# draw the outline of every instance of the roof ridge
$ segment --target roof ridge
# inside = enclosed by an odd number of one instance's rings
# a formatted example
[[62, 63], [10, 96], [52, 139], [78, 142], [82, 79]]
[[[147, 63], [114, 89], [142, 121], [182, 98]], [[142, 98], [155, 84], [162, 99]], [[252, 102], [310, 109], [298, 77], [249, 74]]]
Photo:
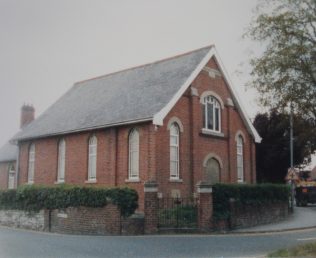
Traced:
[[191, 53], [204, 49], [213, 47], [216, 45], [212, 44], [210, 45], [193, 50], [186, 52], [173, 56], [166, 58], [158, 60], [144, 64], [135, 66], [120, 70], [116, 71], [106, 74], [83, 80], [79, 81], [74, 83], [74, 86], [89, 81], [99, 79], [116, 74], [127, 71], [132, 70], [139, 68], [144, 67], [158, 63], [166, 61], [173, 59], [190, 54]]

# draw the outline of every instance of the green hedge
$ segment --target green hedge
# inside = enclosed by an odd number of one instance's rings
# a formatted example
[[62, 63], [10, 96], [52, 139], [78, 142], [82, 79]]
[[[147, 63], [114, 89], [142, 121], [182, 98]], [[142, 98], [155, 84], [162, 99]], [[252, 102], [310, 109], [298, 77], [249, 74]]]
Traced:
[[249, 205], [258, 206], [267, 203], [287, 203], [289, 198], [290, 190], [289, 185], [269, 184], [231, 184], [217, 184], [213, 186], [213, 207], [214, 211], [213, 216], [215, 220], [224, 219], [228, 219], [230, 216], [230, 206], [229, 202], [233, 198], [238, 205]]
[[0, 191], [0, 209], [17, 209], [29, 211], [38, 211], [42, 209], [60, 209], [70, 207], [86, 206], [87, 207], [104, 207], [109, 201], [119, 207], [123, 216], [128, 216], [134, 213], [135, 210], [138, 206], [138, 196], [135, 190], [128, 188], [112, 188], [90, 187], [73, 186], [63, 185], [50, 187], [46, 186], [37, 186], [34, 185], [30, 186], [22, 186], [15, 190]]

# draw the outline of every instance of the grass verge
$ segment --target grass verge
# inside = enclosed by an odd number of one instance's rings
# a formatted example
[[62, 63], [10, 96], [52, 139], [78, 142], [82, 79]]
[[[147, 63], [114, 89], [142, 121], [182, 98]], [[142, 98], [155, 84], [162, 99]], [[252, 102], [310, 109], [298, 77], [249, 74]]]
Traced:
[[316, 243], [307, 243], [309, 244], [299, 245], [297, 246], [292, 248], [286, 249], [281, 249], [272, 253], [268, 254], [268, 257], [316, 257]]

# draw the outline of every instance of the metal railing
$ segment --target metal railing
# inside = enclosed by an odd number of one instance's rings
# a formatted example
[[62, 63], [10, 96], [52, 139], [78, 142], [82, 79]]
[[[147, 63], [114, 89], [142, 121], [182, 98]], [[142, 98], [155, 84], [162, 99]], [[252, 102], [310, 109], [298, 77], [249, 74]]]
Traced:
[[197, 203], [195, 198], [159, 198], [158, 215], [158, 228], [181, 229], [193, 229], [197, 228], [197, 218], [198, 216]]

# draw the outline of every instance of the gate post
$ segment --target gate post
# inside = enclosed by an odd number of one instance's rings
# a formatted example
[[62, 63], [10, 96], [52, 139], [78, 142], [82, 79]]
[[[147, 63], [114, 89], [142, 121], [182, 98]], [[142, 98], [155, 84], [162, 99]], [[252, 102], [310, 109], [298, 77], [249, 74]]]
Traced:
[[209, 183], [203, 182], [201, 182], [197, 184], [198, 204], [198, 227], [200, 231], [206, 232], [211, 231], [212, 227], [213, 206], [212, 187]]
[[144, 228], [145, 234], [149, 234], [156, 233], [158, 230], [158, 198], [157, 194], [158, 190], [158, 185], [156, 182], [152, 181], [146, 181], [144, 185], [144, 215], [145, 223]]

